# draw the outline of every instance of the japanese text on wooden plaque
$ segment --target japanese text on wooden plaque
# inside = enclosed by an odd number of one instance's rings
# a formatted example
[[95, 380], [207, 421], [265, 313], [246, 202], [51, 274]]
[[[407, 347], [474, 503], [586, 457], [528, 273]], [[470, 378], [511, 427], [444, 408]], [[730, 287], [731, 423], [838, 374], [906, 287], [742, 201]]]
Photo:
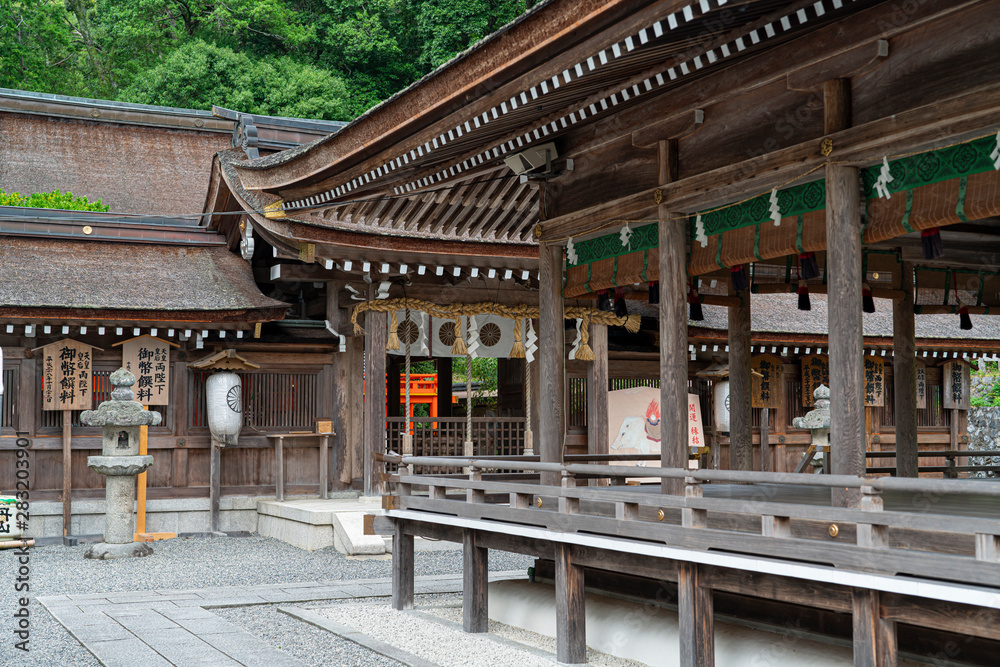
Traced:
[[829, 364], [827, 355], [808, 355], [801, 358], [802, 388], [802, 406], [807, 407], [812, 407], [814, 403], [814, 390], [822, 384], [829, 387]]
[[924, 363], [918, 360], [916, 363], [916, 409], [926, 409], [926, 367]]
[[170, 363], [170, 342], [146, 335], [131, 339], [122, 343], [123, 367], [135, 376], [136, 382], [132, 389], [136, 400], [145, 405], [166, 405], [169, 401]]
[[970, 373], [969, 364], [957, 360], [948, 362], [943, 365], [942, 376], [943, 385], [942, 390], [943, 408], [950, 409], [969, 410], [971, 401], [970, 380]]
[[65, 339], [42, 347], [43, 395], [43, 410], [88, 410], [93, 407], [92, 382], [93, 347], [70, 339]]
[[689, 421], [688, 436], [689, 449], [693, 453], [708, 445], [704, 435], [699, 396], [696, 394], [688, 394], [688, 417]]
[[881, 357], [877, 357], [866, 355], [863, 360], [864, 374], [864, 385], [865, 407], [880, 407], [884, 406], [884, 395], [885, 391], [884, 376], [884, 361]]
[[751, 358], [752, 402], [752, 408], [778, 408], [781, 403], [781, 374], [782, 366], [781, 359], [775, 355], [761, 354]]

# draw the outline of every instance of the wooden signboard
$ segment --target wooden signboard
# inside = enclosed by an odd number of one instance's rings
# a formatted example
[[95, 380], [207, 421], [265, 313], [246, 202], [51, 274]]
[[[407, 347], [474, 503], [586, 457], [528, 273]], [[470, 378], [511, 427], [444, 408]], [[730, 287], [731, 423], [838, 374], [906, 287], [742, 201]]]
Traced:
[[751, 358], [752, 402], [752, 408], [779, 408], [781, 401], [781, 376], [782, 362], [778, 356], [769, 354], [761, 354]]
[[813, 391], [822, 384], [829, 387], [830, 383], [829, 376], [829, 363], [827, 355], [809, 355], [801, 357], [802, 397], [802, 406], [812, 408], [815, 401]]
[[942, 390], [943, 408], [948, 409], [970, 410], [971, 398], [971, 381], [969, 364], [959, 360], [946, 362], [942, 368]]
[[700, 400], [698, 394], [688, 394], [688, 417], [689, 421], [688, 436], [689, 451], [692, 453], [698, 452], [701, 448], [709, 446], [705, 437], [702, 420], [700, 405]]
[[93, 406], [92, 385], [93, 347], [70, 339], [65, 339], [42, 347], [41, 363], [43, 375], [43, 394], [42, 409], [51, 411], [56, 410], [90, 410]]
[[122, 346], [123, 361], [122, 366], [136, 377], [136, 383], [132, 388], [136, 400], [144, 405], [166, 405], [169, 401], [170, 373], [170, 346], [178, 346], [168, 341], [148, 335], [144, 335], [114, 344]]
[[864, 379], [865, 383], [864, 387], [865, 407], [880, 407], [884, 406], [885, 383], [884, 382], [884, 358], [867, 355], [863, 357]]
[[926, 409], [926, 364], [918, 359], [916, 362], [916, 410]]

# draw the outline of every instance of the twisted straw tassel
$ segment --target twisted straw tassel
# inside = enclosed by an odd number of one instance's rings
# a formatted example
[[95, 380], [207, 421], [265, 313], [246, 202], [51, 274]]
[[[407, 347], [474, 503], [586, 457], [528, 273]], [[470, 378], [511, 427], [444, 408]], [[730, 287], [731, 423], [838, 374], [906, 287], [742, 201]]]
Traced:
[[523, 343], [521, 330], [522, 326], [522, 318], [519, 317], [515, 319], [514, 328], [514, 342], [511, 350], [508, 356], [510, 358], [525, 358], [525, 351]]
[[400, 342], [397, 331], [398, 327], [398, 323], [395, 309], [390, 311], [390, 322], [389, 333], [386, 345], [386, 350], [400, 350]]
[[589, 327], [590, 325], [589, 318], [585, 316], [581, 327], [581, 343], [575, 354], [575, 359], [583, 361], [595, 361], [595, 355], [592, 349], [589, 345]]
[[455, 338], [451, 350], [452, 355], [459, 356], [467, 355], [467, 346], [462, 336], [461, 315], [456, 315], [454, 319], [454, 330]]

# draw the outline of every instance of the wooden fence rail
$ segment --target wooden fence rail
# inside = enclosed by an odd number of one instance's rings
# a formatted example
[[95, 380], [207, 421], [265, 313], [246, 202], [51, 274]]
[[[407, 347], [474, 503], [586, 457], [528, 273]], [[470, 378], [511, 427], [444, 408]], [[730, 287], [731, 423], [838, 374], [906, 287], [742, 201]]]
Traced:
[[[398, 456], [390, 455], [383, 458], [400, 466], [395, 481], [396, 508], [473, 519], [501, 521], [559, 531], [665, 543], [679, 548], [721, 550], [771, 558], [780, 558], [890, 575], [900, 574], [994, 587], [1000, 582], [1000, 484], [973, 480], [862, 478], [850, 476], [652, 468], [483, 458]], [[633, 487], [577, 487], [582, 478], [617, 477], [684, 480], [684, 495], [669, 495]], [[849, 508], [797, 501], [790, 487], [853, 488], [861, 490], [860, 507]], [[529, 480], [515, 482], [484, 479], [483, 471], [496, 469], [560, 473], [561, 486], [542, 485]], [[934, 511], [938, 499], [960, 495], [973, 511], [955, 513], [951, 502]], [[907, 506], [907, 511], [884, 509], [883, 496], [928, 502]], [[713, 484], [733, 484], [741, 494], [738, 498], [704, 493]], [[468, 477], [411, 473], [415, 469], [469, 469]]]

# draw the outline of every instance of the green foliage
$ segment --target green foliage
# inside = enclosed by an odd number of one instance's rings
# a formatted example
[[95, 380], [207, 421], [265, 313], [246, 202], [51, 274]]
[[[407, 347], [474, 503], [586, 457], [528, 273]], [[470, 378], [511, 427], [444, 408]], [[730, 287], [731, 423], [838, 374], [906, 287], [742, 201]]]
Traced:
[[189, 0], [0, 0], [0, 86], [54, 93], [206, 109], [213, 103], [251, 113], [330, 119], [351, 119], [387, 98], [511, 20], [532, 3], [519, 0]]
[[972, 377], [984, 379], [984, 383], [973, 382], [973, 394], [971, 401], [971, 407], [1000, 407], [1000, 362], [986, 361], [984, 369], [980, 369], [974, 364], [971, 371]]
[[139, 75], [131, 86], [121, 96], [127, 101], [187, 108], [208, 108], [215, 104], [251, 113], [334, 120], [346, 120], [346, 88], [341, 80], [316, 67], [299, 63], [287, 57], [254, 58], [223, 46], [217, 46], [198, 39], [188, 42], [171, 53], [161, 64]]
[[102, 205], [100, 198], [95, 202], [90, 202], [87, 197], [76, 197], [70, 192], [63, 193], [59, 190], [49, 193], [36, 193], [25, 196], [16, 192], [6, 193], [0, 189], [0, 206], [7, 206], [52, 209], [106, 212], [111, 207]]
[[[472, 359], [472, 382], [479, 383], [479, 388], [473, 392], [473, 397], [478, 399], [493, 395], [498, 391], [498, 364], [496, 358], [481, 357]], [[461, 384], [466, 383], [466, 357], [454, 357], [452, 370], [454, 383]]]

